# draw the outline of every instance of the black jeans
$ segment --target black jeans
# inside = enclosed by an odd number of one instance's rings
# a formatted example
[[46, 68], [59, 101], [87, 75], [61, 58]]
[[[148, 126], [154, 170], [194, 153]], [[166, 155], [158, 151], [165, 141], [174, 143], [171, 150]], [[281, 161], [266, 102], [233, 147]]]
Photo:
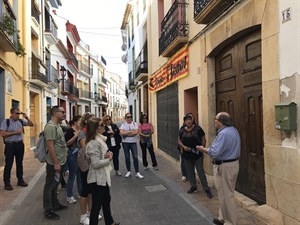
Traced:
[[147, 143], [142, 143], [140, 140], [140, 144], [142, 151], [143, 166], [146, 167], [148, 166], [147, 157], [147, 148], [148, 148], [149, 153], [151, 157], [152, 165], [154, 167], [158, 166], [157, 165], [156, 157], [154, 151], [153, 145], [152, 144], [147, 147], [147, 145]]
[[[60, 204], [57, 197], [57, 191], [60, 180], [58, 183], [55, 179], [55, 174], [54, 165], [51, 165], [47, 163], [46, 168], [46, 176], [43, 194], [43, 201], [44, 213], [45, 215], [49, 213], [49, 212], [58, 208]], [[63, 166], [61, 166], [61, 171], [63, 170]], [[62, 176], [62, 171], [60, 177], [61, 178]]]
[[116, 145], [117, 146], [110, 147], [109, 150], [113, 152], [113, 160], [114, 170], [118, 171], [119, 169], [119, 154], [120, 148]]
[[11, 173], [12, 165], [13, 167], [14, 156], [16, 159], [16, 175], [19, 183], [23, 181], [23, 168], [24, 148], [24, 142], [22, 141], [19, 142], [13, 143], [9, 143], [5, 144], [5, 148], [4, 152], [5, 158], [5, 165], [4, 169], [3, 178], [5, 184], [10, 184]]
[[108, 185], [104, 186], [97, 185], [96, 183], [91, 183], [90, 185], [92, 192], [92, 206], [90, 214], [90, 224], [88, 225], [98, 225], [98, 216], [102, 206], [103, 210], [103, 214], [105, 223], [105, 225], [110, 225], [114, 223], [114, 221], [111, 214], [110, 202], [111, 202], [110, 190]]

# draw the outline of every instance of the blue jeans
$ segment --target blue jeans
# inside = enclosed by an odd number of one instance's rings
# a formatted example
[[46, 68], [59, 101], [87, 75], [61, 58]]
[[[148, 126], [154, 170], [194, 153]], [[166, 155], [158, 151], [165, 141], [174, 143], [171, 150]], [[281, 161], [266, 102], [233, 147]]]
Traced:
[[68, 152], [67, 163], [69, 170], [69, 176], [67, 182], [67, 186], [66, 190], [67, 194], [67, 197], [72, 197], [73, 195], [73, 188], [75, 177], [76, 175], [77, 186], [78, 194], [80, 194], [82, 189], [80, 172], [78, 168], [77, 162], [77, 158], [78, 152], [72, 154], [73, 149], [71, 149], [69, 148]]
[[131, 152], [134, 164], [135, 171], [136, 173], [139, 172], [138, 155], [137, 149], [137, 145], [136, 142], [134, 143], [122, 143], [123, 148], [125, 156], [125, 159], [127, 171], [131, 171], [130, 154], [130, 150]]

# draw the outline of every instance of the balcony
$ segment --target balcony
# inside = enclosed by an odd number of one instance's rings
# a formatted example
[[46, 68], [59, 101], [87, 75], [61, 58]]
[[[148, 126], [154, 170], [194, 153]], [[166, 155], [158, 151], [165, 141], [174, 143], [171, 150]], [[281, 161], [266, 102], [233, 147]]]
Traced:
[[33, 17], [36, 22], [35, 22], [38, 26], [40, 23], [40, 14], [41, 14], [39, 10], [38, 11], [37, 6], [33, 5], [32, 5], [31, 9], [31, 13], [32, 19]]
[[58, 72], [56, 68], [52, 66], [48, 67], [48, 88], [53, 89], [59, 88], [58, 87], [58, 85], [60, 81], [58, 78]]
[[215, 19], [224, 11], [233, 4], [235, 0], [194, 0], [194, 21], [199, 24], [208, 24], [212, 22]]
[[73, 50], [68, 50], [69, 54], [71, 55], [71, 59], [68, 59], [67, 62], [68, 65], [72, 65], [71, 66], [70, 68], [73, 73], [79, 72], [78, 71], [78, 61], [76, 57], [72, 51]]
[[136, 69], [136, 77], [135, 81], [137, 82], [139, 81], [143, 81], [143, 82], [147, 80], [148, 78], [148, 69], [147, 52], [147, 45], [146, 43], [146, 48], [142, 49], [141, 53], [139, 55], [135, 61]]
[[106, 96], [102, 96], [102, 101], [107, 104], [108, 102], [108, 100]]
[[85, 99], [92, 100], [92, 93], [88, 91], [84, 90], [81, 88], [77, 89], [79, 90], [79, 97], [80, 99], [84, 99], [87, 100]]
[[70, 95], [72, 95], [77, 98], [79, 98], [79, 89], [72, 83], [70, 83]]
[[107, 82], [106, 78], [102, 77], [99, 79], [99, 80], [98, 84], [105, 88], [106, 88]]
[[43, 88], [47, 86], [48, 85], [47, 72], [46, 68], [39, 59], [32, 54], [32, 58], [29, 58], [29, 66], [30, 70], [29, 75], [29, 82]]
[[159, 40], [159, 55], [166, 57], [171, 57], [181, 48], [188, 42], [188, 38], [189, 28], [187, 21], [187, 7], [188, 3], [184, 0], [175, 0], [169, 11], [168, 11], [161, 24], [161, 36]]
[[6, 52], [17, 52], [17, 48], [18, 44], [17, 40], [17, 34], [16, 18], [12, 8], [9, 3], [8, 1], [1, 1], [0, 6], [0, 48]]
[[92, 74], [90, 68], [90, 67], [83, 62], [82, 61], [78, 61], [78, 66], [79, 66], [78, 68], [80, 72], [81, 70], [84, 74], [89, 75], [89, 78]]
[[93, 100], [96, 102], [98, 102], [102, 100], [102, 95], [101, 97], [100, 93], [94, 92], [93, 95]]
[[57, 26], [51, 16], [46, 16], [45, 21], [45, 36], [48, 42], [53, 45], [56, 45], [58, 41], [57, 40]]
[[70, 95], [70, 82], [67, 80], [62, 80], [61, 85], [62, 83], [61, 90], [61, 95]]

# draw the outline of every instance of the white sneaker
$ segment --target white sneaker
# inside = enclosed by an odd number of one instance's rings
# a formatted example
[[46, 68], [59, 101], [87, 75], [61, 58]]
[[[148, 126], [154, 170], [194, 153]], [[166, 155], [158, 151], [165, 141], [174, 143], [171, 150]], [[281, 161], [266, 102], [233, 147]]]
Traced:
[[80, 223], [85, 225], [89, 225], [89, 218], [88, 214], [83, 214], [82, 216], [81, 214]]
[[154, 170], [159, 170], [158, 167], [154, 167], [153, 166]]
[[[90, 216], [90, 212], [88, 212], [85, 214], [88, 219]], [[98, 216], [98, 220], [101, 220], [102, 218], [103, 217], [99, 214]]]
[[183, 182], [186, 182], [187, 180], [188, 179], [184, 176], [181, 177], [183, 178], [181, 178]]
[[128, 171], [125, 176], [127, 178], [131, 176], [131, 172], [129, 171]]
[[65, 177], [69, 175], [69, 170], [66, 170], [64, 173], [64, 175]]
[[148, 167], [144, 167], [144, 170], [148, 170]]
[[117, 176], [122, 176], [121, 171], [120, 173], [117, 169], [115, 172], [116, 177]]
[[66, 200], [68, 203], [72, 204], [76, 203], [76, 199], [72, 196], [73, 197], [67, 197]]
[[144, 178], [138, 171], [135, 176], [138, 178], [143, 179]]

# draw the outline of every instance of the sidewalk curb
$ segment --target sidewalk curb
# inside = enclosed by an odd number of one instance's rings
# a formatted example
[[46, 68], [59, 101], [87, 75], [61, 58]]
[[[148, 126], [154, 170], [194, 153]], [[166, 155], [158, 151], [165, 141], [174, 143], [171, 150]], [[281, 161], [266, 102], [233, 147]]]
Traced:
[[21, 205], [24, 200], [28, 194], [32, 189], [35, 185], [41, 176], [45, 171], [45, 169], [46, 163], [35, 175], [31, 180], [28, 185], [28, 187], [24, 188], [24, 189], [12, 203], [9, 208], [9, 209], [4, 212], [0, 215], [0, 225], [3, 225], [15, 212], [19, 205]]

